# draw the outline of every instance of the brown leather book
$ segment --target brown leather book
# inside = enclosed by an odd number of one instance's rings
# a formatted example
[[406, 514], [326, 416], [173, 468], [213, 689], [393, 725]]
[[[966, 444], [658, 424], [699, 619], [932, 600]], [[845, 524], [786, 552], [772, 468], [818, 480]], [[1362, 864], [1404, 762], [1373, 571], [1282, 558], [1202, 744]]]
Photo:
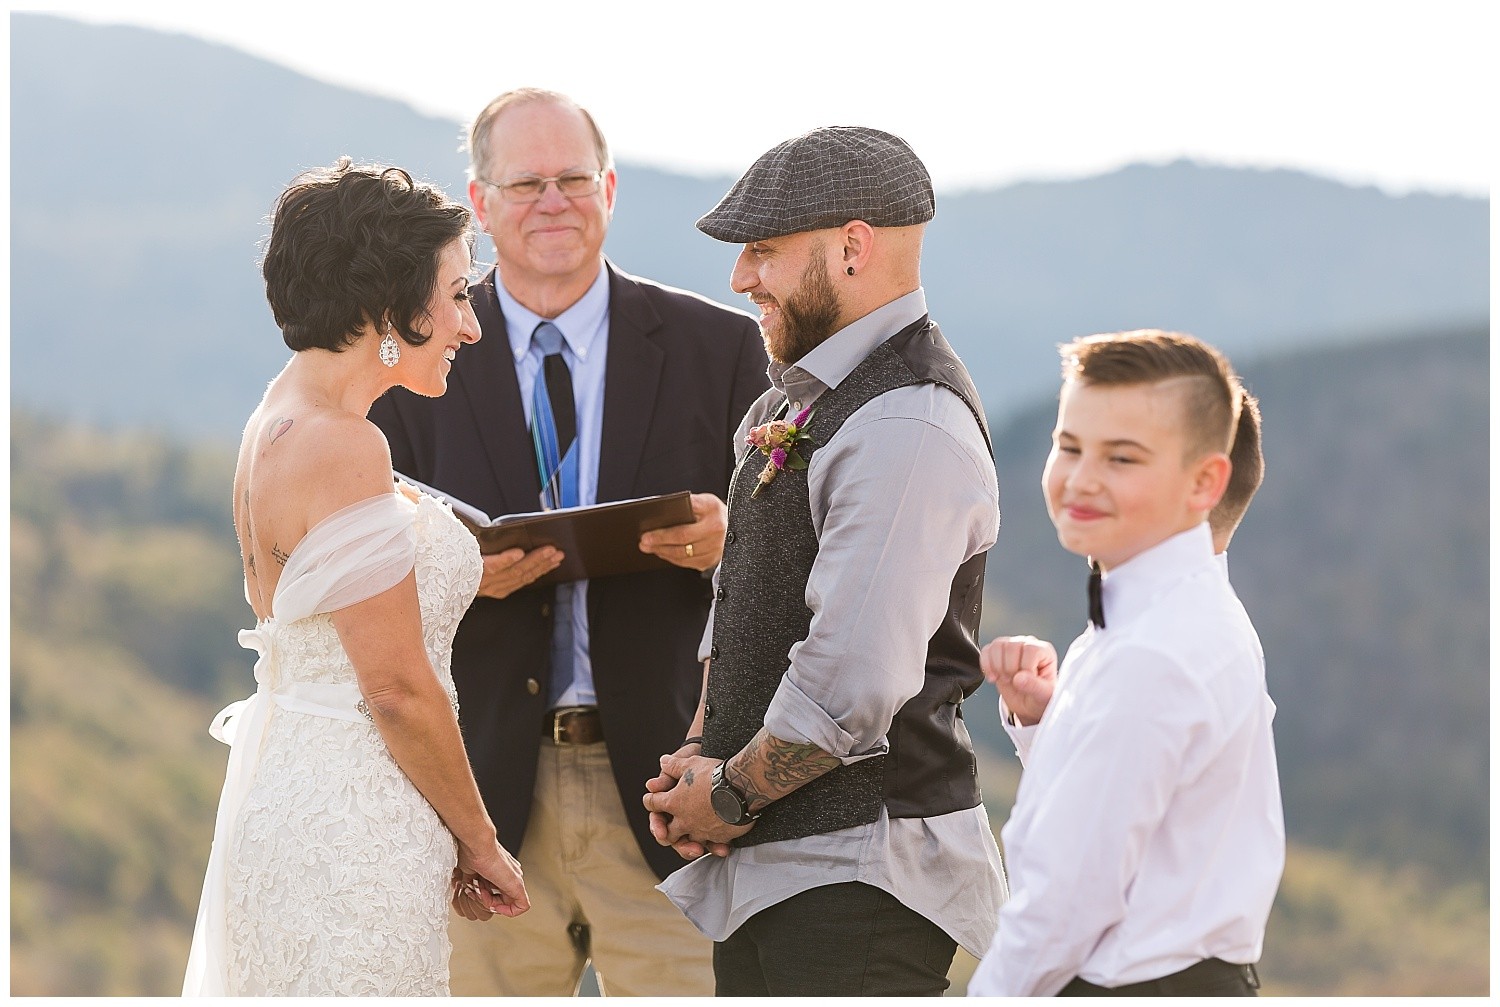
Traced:
[[473, 505], [397, 472], [397, 479], [450, 504], [456, 517], [476, 536], [482, 554], [498, 553], [515, 547], [528, 551], [550, 544], [561, 551], [565, 557], [558, 567], [534, 583], [543, 585], [672, 567], [667, 561], [639, 550], [639, 537], [645, 532], [693, 521], [689, 491], [578, 507], [505, 515], [494, 519]]

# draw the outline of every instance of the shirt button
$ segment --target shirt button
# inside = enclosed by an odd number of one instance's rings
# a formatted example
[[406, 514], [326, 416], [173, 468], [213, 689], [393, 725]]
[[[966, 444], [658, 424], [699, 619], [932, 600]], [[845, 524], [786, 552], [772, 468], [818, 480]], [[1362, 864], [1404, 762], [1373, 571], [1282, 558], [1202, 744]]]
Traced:
[[534, 678], [528, 678], [526, 682], [526, 688], [528, 693], [534, 696], [539, 694], [540, 688], [539, 682]]
[[800, 411], [802, 407], [802, 401], [795, 401], [793, 404], [793, 408]]
[[551, 607], [549, 603], [543, 603], [541, 606], [541, 614], [543, 618], [550, 616], [551, 612]]

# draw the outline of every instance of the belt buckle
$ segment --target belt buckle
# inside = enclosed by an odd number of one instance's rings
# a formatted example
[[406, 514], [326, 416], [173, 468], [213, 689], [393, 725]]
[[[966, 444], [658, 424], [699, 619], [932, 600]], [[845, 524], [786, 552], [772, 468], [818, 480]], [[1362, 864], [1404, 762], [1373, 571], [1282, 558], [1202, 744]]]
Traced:
[[554, 744], [560, 745], [564, 743], [562, 733], [562, 720], [565, 715], [585, 712], [590, 708], [582, 706], [559, 707], [552, 712], [552, 739]]

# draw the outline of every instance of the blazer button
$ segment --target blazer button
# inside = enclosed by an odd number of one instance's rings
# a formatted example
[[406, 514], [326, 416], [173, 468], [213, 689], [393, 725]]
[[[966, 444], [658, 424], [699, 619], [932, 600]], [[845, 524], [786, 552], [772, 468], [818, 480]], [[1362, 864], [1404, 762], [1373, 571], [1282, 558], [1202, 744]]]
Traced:
[[534, 678], [528, 678], [526, 682], [526, 688], [529, 694], [534, 696], [539, 694], [540, 686], [539, 682]]
[[541, 606], [541, 613], [542, 617], [549, 617], [551, 613], [551, 608], [550, 603], [543, 603]]
[[712, 646], [710, 655], [711, 659], [718, 659], [720, 652], [718, 646]]

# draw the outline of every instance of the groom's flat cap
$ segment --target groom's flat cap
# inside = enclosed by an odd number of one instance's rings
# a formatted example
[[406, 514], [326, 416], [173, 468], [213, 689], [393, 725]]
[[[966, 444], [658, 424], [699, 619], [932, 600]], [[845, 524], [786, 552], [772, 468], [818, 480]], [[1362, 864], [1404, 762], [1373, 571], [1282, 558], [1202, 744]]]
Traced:
[[856, 218], [876, 227], [912, 226], [932, 220], [936, 203], [928, 171], [909, 145], [899, 137], [869, 127], [821, 127], [780, 143], [761, 156], [711, 211], [697, 221], [697, 228], [715, 239], [735, 243], [747, 243], [804, 231], [841, 226]]

